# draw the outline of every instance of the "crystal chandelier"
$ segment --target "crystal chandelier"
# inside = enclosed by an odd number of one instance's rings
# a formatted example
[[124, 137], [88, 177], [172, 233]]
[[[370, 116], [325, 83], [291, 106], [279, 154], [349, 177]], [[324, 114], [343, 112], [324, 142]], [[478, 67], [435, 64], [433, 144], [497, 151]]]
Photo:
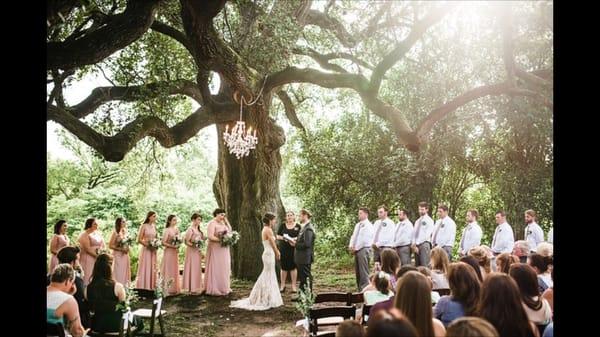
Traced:
[[[236, 158], [239, 159], [249, 154], [250, 150], [255, 149], [258, 141], [256, 134], [256, 130], [254, 130], [254, 134], [252, 134], [252, 127], [249, 127], [247, 131], [245, 123], [242, 119], [243, 104], [246, 103], [242, 94], [240, 101], [240, 120], [236, 122], [236, 124], [232, 129], [230, 134], [229, 131], [229, 125], [226, 125], [226, 129], [223, 135], [223, 138], [225, 143], [229, 149], [229, 154], [235, 154]], [[247, 105], [251, 105], [256, 102], [256, 100], [252, 103]]]

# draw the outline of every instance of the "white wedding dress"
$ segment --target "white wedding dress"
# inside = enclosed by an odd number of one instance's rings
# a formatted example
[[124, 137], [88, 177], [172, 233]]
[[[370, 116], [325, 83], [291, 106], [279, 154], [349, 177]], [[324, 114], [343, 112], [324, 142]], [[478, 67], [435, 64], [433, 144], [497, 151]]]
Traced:
[[252, 290], [249, 297], [239, 300], [231, 302], [230, 307], [251, 310], [266, 310], [270, 308], [278, 307], [283, 305], [283, 301], [280, 293], [275, 270], [275, 254], [268, 240], [262, 240], [264, 251], [262, 255], [263, 269]]

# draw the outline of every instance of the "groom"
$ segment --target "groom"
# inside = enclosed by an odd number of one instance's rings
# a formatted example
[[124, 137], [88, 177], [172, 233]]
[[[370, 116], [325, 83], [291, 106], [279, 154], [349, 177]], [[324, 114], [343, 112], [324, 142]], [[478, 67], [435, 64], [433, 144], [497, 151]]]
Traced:
[[313, 250], [315, 238], [314, 228], [310, 222], [311, 215], [309, 211], [302, 209], [299, 214], [300, 216], [301, 227], [296, 241], [291, 245], [295, 247], [294, 256], [294, 261], [298, 269], [298, 275], [300, 283], [300, 290], [305, 289], [307, 281], [307, 278], [310, 279], [310, 289], [312, 292], [313, 281], [311, 273], [311, 265], [314, 259]]

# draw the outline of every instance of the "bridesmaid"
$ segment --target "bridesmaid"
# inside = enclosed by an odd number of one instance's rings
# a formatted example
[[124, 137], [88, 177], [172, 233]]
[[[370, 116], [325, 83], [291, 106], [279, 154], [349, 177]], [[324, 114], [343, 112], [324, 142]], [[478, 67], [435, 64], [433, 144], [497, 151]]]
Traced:
[[137, 242], [143, 246], [140, 252], [136, 283], [136, 288], [152, 290], [156, 289], [157, 275], [157, 254], [156, 249], [150, 248], [150, 242], [157, 237], [156, 225], [155, 224], [157, 216], [156, 212], [150, 211], [140, 228]]
[[69, 245], [70, 241], [66, 234], [67, 226], [68, 226], [66, 220], [59, 220], [54, 227], [54, 234], [51, 240], [50, 245], [51, 256], [49, 273], [52, 273], [53, 269], [59, 264], [57, 256], [58, 251], [62, 248]]
[[230, 250], [228, 246], [224, 247], [220, 245], [220, 236], [225, 232], [233, 230], [225, 217], [225, 210], [218, 208], [213, 213], [214, 218], [208, 224], [208, 242], [206, 258], [205, 289], [207, 295], [211, 295], [220, 296], [227, 295], [231, 292], [230, 283], [231, 266], [230, 263], [231, 259], [230, 254]]
[[169, 280], [172, 280], [171, 285], [164, 290], [167, 295], [177, 295], [180, 291], [179, 267], [178, 260], [178, 251], [179, 245], [173, 245], [172, 242], [175, 237], [179, 236], [179, 230], [177, 226], [177, 221], [178, 219], [176, 215], [168, 215], [166, 226], [163, 236], [162, 243], [164, 247], [161, 272], [162, 271], [164, 285], [169, 284]]
[[193, 294], [199, 294], [203, 292], [202, 275], [202, 251], [194, 244], [200, 240], [206, 240], [204, 233], [200, 230], [201, 218], [200, 214], [194, 213], [191, 218], [192, 223], [186, 232], [184, 240], [186, 247], [182, 289]]
[[98, 221], [94, 218], [90, 218], [86, 220], [84, 227], [84, 232], [82, 232], [78, 239], [81, 248], [80, 255], [80, 263], [83, 270], [83, 274], [84, 287], [89, 284], [96, 259], [98, 255], [98, 249], [105, 248], [104, 240], [100, 232], [98, 230]]
[[130, 246], [121, 246], [120, 242], [126, 238], [127, 238], [126, 221], [124, 218], [120, 217], [115, 220], [115, 231], [113, 232], [109, 241], [109, 246], [113, 251], [113, 275], [115, 280], [127, 287], [131, 279], [130, 263], [129, 250]]

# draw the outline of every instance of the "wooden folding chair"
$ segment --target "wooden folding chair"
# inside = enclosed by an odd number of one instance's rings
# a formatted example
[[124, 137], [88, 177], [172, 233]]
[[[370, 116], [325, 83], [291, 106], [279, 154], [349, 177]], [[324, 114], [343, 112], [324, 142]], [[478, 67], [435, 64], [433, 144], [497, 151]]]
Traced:
[[[152, 309], [138, 309], [132, 313], [133, 315], [141, 318], [150, 320], [150, 328], [149, 333], [141, 332], [136, 332], [134, 336], [148, 336], [152, 337], [157, 336], [166, 337], [162, 318], [166, 311], [162, 309], [161, 311], [163, 298], [161, 296], [160, 298], [154, 299]], [[154, 331], [155, 321], [157, 318], [159, 323], [160, 329], [160, 334], [155, 334]]]
[[344, 303], [347, 305], [351, 305], [347, 302], [349, 302], [349, 293], [337, 292], [328, 292], [324, 293], [320, 293], [316, 294], [314, 302], [315, 304], [319, 303], [334, 302]]
[[451, 290], [448, 288], [442, 288], [438, 289], [433, 289], [433, 291], [438, 292], [440, 296], [450, 295]]
[[145, 289], [139, 288], [134, 288], [133, 290], [137, 295], [139, 298], [146, 299], [156, 299], [156, 295], [154, 291], [154, 290]]
[[348, 293], [349, 301], [348, 299], [347, 305], [349, 306], [355, 304], [359, 304], [364, 303], [364, 297], [363, 293]]
[[135, 326], [132, 327], [130, 323], [130, 318], [134, 315], [130, 312], [132, 311], [128, 311], [123, 314], [120, 323], [118, 332], [98, 332], [91, 330], [89, 331], [88, 335], [92, 337], [129, 337], [137, 331]]
[[370, 313], [370, 311], [373, 305], [368, 305], [364, 304], [362, 308], [362, 315], [361, 324], [363, 325], [367, 325]]
[[346, 319], [355, 319], [356, 315], [356, 306], [332, 306], [330, 307], [326, 307], [314, 309], [311, 309], [309, 313], [309, 332], [311, 336], [319, 336], [318, 331], [320, 327], [329, 326], [337, 326]]

